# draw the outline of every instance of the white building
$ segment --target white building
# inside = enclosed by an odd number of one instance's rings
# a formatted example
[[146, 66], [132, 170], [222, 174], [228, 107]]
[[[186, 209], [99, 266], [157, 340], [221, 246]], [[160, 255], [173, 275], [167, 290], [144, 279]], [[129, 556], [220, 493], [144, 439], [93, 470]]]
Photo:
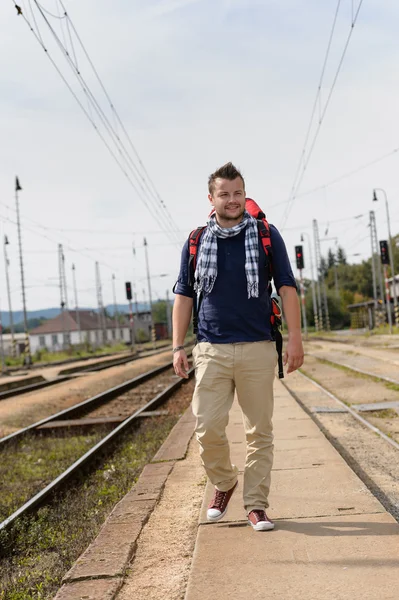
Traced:
[[[25, 347], [25, 333], [14, 333], [15, 348], [16, 356], [20, 356], [23, 352]], [[12, 356], [12, 336], [10, 333], [4, 334], [3, 332], [2, 339], [4, 352], [5, 356]]]
[[[29, 332], [31, 352], [35, 354], [37, 350], [45, 348], [50, 351], [58, 351], [68, 346], [90, 343], [93, 347], [120, 341], [131, 344], [131, 332], [129, 320], [124, 315], [121, 323], [116, 324], [115, 319], [105, 317], [105, 323], [101, 324], [99, 314], [90, 310], [79, 310], [80, 330], [78, 324], [76, 311], [65, 311], [54, 318], [48, 320], [38, 327]], [[147, 333], [150, 329], [150, 314], [140, 313], [138, 319], [134, 319], [134, 330], [142, 329]]]

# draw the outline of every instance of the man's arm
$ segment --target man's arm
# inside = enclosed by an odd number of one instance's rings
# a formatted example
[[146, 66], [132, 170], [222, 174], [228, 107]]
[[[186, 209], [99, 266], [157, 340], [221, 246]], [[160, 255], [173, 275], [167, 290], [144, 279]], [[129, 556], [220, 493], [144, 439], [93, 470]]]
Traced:
[[[187, 333], [191, 317], [193, 304], [193, 299], [189, 297], [177, 294], [176, 295], [173, 310], [173, 348], [184, 344], [184, 340]], [[174, 352], [173, 359], [173, 363], [176, 374], [187, 379], [188, 365], [187, 355], [184, 349]]]
[[288, 342], [286, 350], [284, 354], [284, 365], [288, 364], [288, 374], [294, 371], [302, 366], [304, 358], [304, 353], [302, 344], [301, 329], [300, 307], [296, 289], [290, 286], [282, 286], [278, 292], [281, 298], [283, 306], [284, 316], [287, 323], [288, 331]]

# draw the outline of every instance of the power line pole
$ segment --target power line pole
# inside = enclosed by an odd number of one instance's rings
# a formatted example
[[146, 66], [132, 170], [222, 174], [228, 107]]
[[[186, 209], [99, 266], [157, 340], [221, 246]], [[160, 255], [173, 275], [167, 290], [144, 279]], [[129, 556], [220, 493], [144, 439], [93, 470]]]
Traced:
[[321, 251], [319, 235], [318, 226], [317, 220], [313, 220], [314, 245], [315, 245], [316, 268], [317, 282], [317, 294], [318, 302], [319, 318], [319, 322], [320, 330], [324, 329], [323, 328], [323, 317], [321, 297]]
[[376, 312], [375, 316], [377, 323], [375, 324], [379, 325], [379, 313], [378, 308], [379, 300], [384, 307], [384, 291], [379, 254], [379, 245], [376, 226], [375, 212], [370, 210], [370, 230], [372, 259], [373, 279], [374, 303]]
[[115, 282], [115, 276], [116, 275], [112, 274], [112, 280], [113, 294], [114, 312], [115, 332], [115, 336], [116, 334], [118, 340], [120, 341], [121, 337], [120, 328], [119, 329], [119, 336], [118, 333], [118, 316], [116, 299]]
[[153, 319], [152, 293], [151, 290], [151, 282], [149, 264], [147, 242], [146, 238], [144, 238], [144, 242], [145, 256], [147, 275], [148, 289], [150, 309], [151, 336], [154, 348], [155, 348], [155, 331]]
[[378, 201], [376, 191], [380, 191], [383, 192], [385, 199], [386, 210], [388, 230], [388, 234], [389, 252], [391, 273], [393, 288], [394, 313], [396, 326], [399, 327], [399, 310], [398, 297], [396, 293], [395, 271], [394, 256], [392, 245], [392, 240], [390, 224], [390, 217], [388, 201], [387, 195], [384, 189], [380, 188], [375, 188], [373, 191], [373, 201]]
[[80, 314], [78, 304], [78, 297], [76, 279], [75, 268], [75, 264], [72, 264], [73, 284], [74, 290], [75, 308], [76, 320], [78, 328], [79, 334], [79, 344], [82, 344], [82, 335], [80, 319]]
[[9, 311], [9, 317], [11, 337], [12, 343], [11, 354], [14, 359], [16, 356], [16, 343], [14, 329], [14, 324], [13, 317], [11, 296], [9, 276], [9, 261], [7, 253], [7, 245], [9, 245], [8, 237], [4, 234], [4, 254], [5, 266], [6, 282], [8, 299]]
[[24, 271], [22, 247], [21, 229], [20, 218], [19, 201], [18, 192], [23, 190], [20, 185], [18, 177], [16, 175], [15, 182], [15, 195], [17, 219], [18, 242], [19, 248], [20, 270], [21, 276], [22, 298], [23, 306], [24, 328], [25, 338], [24, 363], [29, 369], [32, 363], [32, 360], [30, 348], [30, 343], [28, 331], [26, 303], [25, 284]]
[[60, 298], [60, 302], [63, 326], [63, 341], [62, 346], [64, 349], [67, 348], [70, 343], [69, 334], [69, 322], [67, 292], [66, 286], [65, 265], [65, 259], [62, 244], [58, 244], [58, 249], [59, 275]]
[[318, 331], [319, 329], [319, 321], [317, 309], [316, 287], [314, 279], [314, 273], [312, 253], [312, 249], [309, 234], [305, 233], [306, 234], [301, 234], [301, 241], [305, 241], [303, 239], [304, 235], [306, 235], [308, 240], [308, 244], [309, 256], [311, 272], [311, 288], [312, 294], [313, 312], [314, 316], [315, 330]]
[[105, 344], [107, 340], [107, 337], [105, 317], [103, 302], [102, 293], [102, 288], [100, 274], [99, 263], [97, 262], [95, 263], [96, 273], [96, 285], [98, 305], [98, 314], [99, 336], [102, 332], [103, 343]]

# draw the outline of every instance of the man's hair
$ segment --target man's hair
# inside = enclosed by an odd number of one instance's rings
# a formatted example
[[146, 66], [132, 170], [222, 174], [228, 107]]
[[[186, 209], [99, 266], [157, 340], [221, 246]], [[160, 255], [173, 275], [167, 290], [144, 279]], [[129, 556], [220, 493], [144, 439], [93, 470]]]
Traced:
[[230, 162], [228, 162], [213, 173], [209, 177], [208, 182], [208, 186], [209, 194], [213, 195], [215, 179], [219, 178], [226, 179], [232, 181], [239, 177], [242, 179], [244, 190], [245, 188], [245, 182], [243, 177], [240, 171]]

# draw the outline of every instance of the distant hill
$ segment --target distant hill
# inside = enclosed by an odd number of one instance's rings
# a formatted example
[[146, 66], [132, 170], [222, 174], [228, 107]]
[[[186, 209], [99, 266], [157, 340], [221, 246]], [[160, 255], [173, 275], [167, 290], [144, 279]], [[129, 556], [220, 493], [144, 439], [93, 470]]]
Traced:
[[[27, 312], [28, 325], [28, 329], [32, 329], [36, 327], [45, 320], [52, 319], [60, 313], [60, 308], [48, 308], [46, 309], [41, 309]], [[13, 314], [13, 320], [16, 331], [23, 331], [23, 311], [15, 311]], [[9, 312], [3, 310], [1, 313], [1, 319], [3, 328], [8, 328], [10, 323], [9, 318]], [[129, 304], [119, 304], [117, 307], [117, 311], [121, 313], [128, 313], [129, 309]], [[114, 314], [114, 305], [107, 305], [105, 308], [109, 316]], [[138, 308], [139, 312], [148, 309], [148, 305], [138, 302]], [[83, 310], [92, 310], [97, 311], [97, 308], [89, 307], [79, 307]], [[133, 311], [135, 311], [135, 305], [133, 305]]]

